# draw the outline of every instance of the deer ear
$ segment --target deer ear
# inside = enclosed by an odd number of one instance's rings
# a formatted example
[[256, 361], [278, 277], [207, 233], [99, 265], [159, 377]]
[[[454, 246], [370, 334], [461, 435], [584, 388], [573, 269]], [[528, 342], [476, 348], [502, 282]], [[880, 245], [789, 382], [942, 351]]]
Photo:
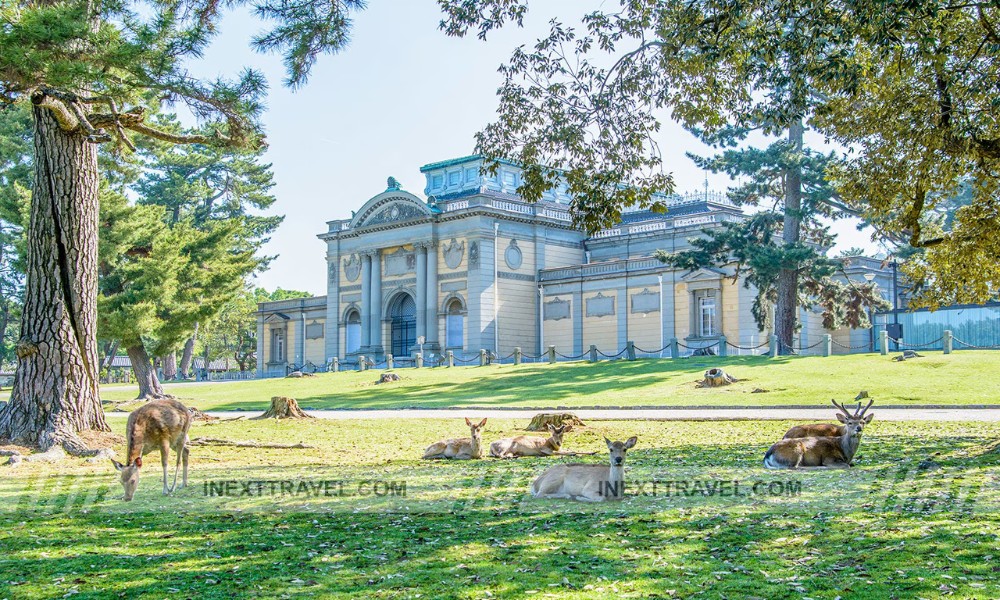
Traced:
[[113, 464], [113, 465], [117, 471], [121, 471], [123, 467], [123, 465], [117, 461], [112, 458], [113, 459], [110, 459]]
[[625, 442], [624, 446], [626, 449], [630, 449], [635, 446], [637, 442], [637, 438], [636, 436], [632, 436]]
[[479, 423], [478, 427], [484, 427], [487, 422], [487, 418], [483, 418], [481, 422]]
[[573, 430], [573, 427], [570, 423], [570, 425], [565, 425], [562, 427], [563, 433], [568, 432]]
[[842, 423], [846, 423], [846, 419], [844, 415], [839, 413], [836, 416], [838, 420]]
[[472, 425], [472, 423], [469, 418], [466, 417], [465, 420], [466, 424], [471, 427]]
[[872, 414], [869, 414], [864, 417], [864, 423], [866, 424], [870, 423], [874, 416], [873, 412]]
[[547, 428], [550, 432], [554, 433], [558, 430], [557, 429], [553, 424], [549, 423], [547, 424]]
[[613, 446], [613, 442], [607, 438], [605, 436], [604, 441], [605, 441], [608, 448], [611, 449]]
[[142, 466], [142, 460], [141, 456], [137, 458], [136, 459], [134, 463], [135, 466], [141, 468]]

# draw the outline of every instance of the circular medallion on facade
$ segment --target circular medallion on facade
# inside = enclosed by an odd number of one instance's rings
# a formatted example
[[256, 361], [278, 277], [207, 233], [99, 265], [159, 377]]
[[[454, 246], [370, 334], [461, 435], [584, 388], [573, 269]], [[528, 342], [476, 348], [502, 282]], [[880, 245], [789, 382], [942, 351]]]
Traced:
[[510, 269], [515, 270], [519, 269], [523, 261], [522, 253], [517, 244], [516, 240], [512, 239], [504, 255], [506, 264]]

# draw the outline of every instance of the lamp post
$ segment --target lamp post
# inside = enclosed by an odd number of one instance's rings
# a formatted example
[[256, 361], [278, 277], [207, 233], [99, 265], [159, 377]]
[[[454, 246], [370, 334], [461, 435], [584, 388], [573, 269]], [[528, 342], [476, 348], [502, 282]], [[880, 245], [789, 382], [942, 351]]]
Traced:
[[[869, 332], [869, 339], [870, 352], [874, 352], [874, 338], [875, 340], [874, 331], [875, 326], [874, 319], [874, 313], [872, 308], [869, 304], [868, 310], [870, 323]], [[870, 284], [875, 278], [875, 274], [870, 272], [863, 273], [863, 278]]]

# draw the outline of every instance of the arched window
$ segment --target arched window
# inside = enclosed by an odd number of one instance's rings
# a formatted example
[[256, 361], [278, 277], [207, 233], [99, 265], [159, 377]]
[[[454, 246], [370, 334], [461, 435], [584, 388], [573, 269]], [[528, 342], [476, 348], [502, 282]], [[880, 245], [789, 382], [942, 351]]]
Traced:
[[346, 320], [346, 354], [351, 354], [359, 351], [361, 344], [361, 321], [360, 314], [356, 309], [352, 309], [348, 314]]
[[416, 305], [414, 300], [409, 294], [399, 293], [390, 305], [389, 314], [391, 321], [391, 353], [395, 356], [403, 357], [409, 355], [411, 350], [416, 343]]
[[446, 314], [446, 348], [464, 348], [464, 329], [465, 309], [460, 299], [452, 299], [447, 305]]

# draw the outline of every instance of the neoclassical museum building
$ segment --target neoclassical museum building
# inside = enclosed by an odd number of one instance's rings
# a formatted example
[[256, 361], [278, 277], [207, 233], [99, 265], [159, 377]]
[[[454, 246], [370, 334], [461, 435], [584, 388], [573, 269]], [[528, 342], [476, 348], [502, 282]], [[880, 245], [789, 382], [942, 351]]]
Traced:
[[[668, 267], [653, 257], [655, 250], [680, 251], [705, 230], [745, 216], [721, 194], [707, 192], [667, 198], [668, 212], [628, 211], [619, 225], [590, 236], [572, 225], [565, 191], [551, 191], [538, 203], [525, 202], [515, 192], [521, 181], [518, 167], [504, 163], [495, 177], [481, 173], [482, 159], [471, 156], [422, 166], [426, 181], [423, 198], [404, 190], [390, 177], [387, 189], [368, 200], [349, 219], [329, 221], [327, 230], [317, 236], [326, 244], [327, 296], [259, 304], [257, 367], [259, 376], [284, 375], [291, 368], [321, 368], [337, 357], [343, 365], [355, 362], [360, 354], [381, 361], [388, 353], [400, 360], [422, 350], [429, 359], [451, 350], [458, 359], [476, 356], [482, 348], [503, 358], [519, 347], [525, 355], [539, 355], [551, 345], [563, 356], [583, 355], [593, 344], [602, 354], [615, 355], [632, 340], [640, 354], [662, 354], [675, 338], [681, 355], [718, 343], [722, 335], [730, 345], [729, 354], [758, 352], [770, 334], [758, 330], [750, 311], [755, 291], [732, 279], [732, 270], [707, 268], [689, 272]], [[869, 348], [871, 330], [823, 331], [819, 314], [803, 309], [798, 344], [808, 354], [827, 332], [833, 335], [835, 352]], [[860, 282], [874, 277], [884, 291], [889, 289], [890, 276], [875, 258], [852, 257], [846, 275]]]

